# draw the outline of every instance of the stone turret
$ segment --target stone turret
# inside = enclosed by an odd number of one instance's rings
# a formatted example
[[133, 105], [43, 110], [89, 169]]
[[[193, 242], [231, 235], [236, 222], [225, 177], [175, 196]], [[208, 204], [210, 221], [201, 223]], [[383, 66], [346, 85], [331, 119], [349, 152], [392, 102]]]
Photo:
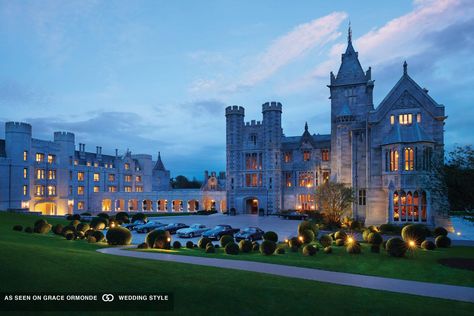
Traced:
[[168, 190], [171, 188], [170, 183], [170, 171], [166, 169], [162, 161], [160, 152], [158, 152], [158, 157], [152, 172], [152, 191]]

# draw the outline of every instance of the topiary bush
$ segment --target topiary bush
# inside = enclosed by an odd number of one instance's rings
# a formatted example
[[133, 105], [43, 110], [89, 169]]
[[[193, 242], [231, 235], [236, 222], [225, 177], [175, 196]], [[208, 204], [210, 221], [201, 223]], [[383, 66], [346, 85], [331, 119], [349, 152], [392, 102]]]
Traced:
[[80, 220], [72, 220], [69, 225], [70, 226], [75, 226], [73, 227], [77, 228], [77, 226], [81, 223]]
[[328, 246], [324, 248], [324, 252], [327, 254], [331, 254], [332, 252], [332, 247], [330, 246]]
[[260, 245], [257, 241], [253, 241], [255, 242], [252, 242], [252, 251], [259, 251], [260, 247]]
[[281, 247], [277, 247], [276, 251], [274, 252], [277, 254], [281, 254], [279, 255], [285, 254], [285, 248]]
[[66, 233], [65, 238], [68, 240], [74, 240], [75, 238], [75, 234], [73, 233]]
[[132, 239], [132, 233], [126, 228], [122, 227], [118, 226], [120, 227], [109, 228], [107, 231], [106, 235], [107, 243], [110, 245], [128, 245], [131, 243]]
[[441, 248], [446, 248], [450, 247], [451, 243], [451, 239], [449, 237], [441, 235], [441, 236], [436, 237], [435, 242], [436, 247]]
[[52, 227], [53, 234], [54, 233], [56, 235], [61, 235], [64, 227], [62, 224], [57, 224]]
[[85, 237], [87, 238], [91, 236], [93, 236], [94, 230], [92, 229], [90, 229], [85, 232]]
[[207, 245], [208, 244], [213, 242], [208, 238], [206, 237], [201, 237], [203, 238], [199, 239], [198, 243], [198, 247], [202, 249], [205, 249]]
[[386, 244], [386, 250], [389, 255], [395, 257], [403, 257], [408, 249], [407, 246], [406, 242], [401, 239], [397, 237], [396, 237], [389, 239]]
[[24, 230], [24, 232], [29, 233], [33, 233], [33, 228], [30, 227], [26, 227]]
[[299, 237], [302, 237], [302, 240], [304, 244], [307, 244], [313, 242], [315, 238], [314, 232], [312, 230], [306, 229], [308, 230], [304, 230], [300, 233]]
[[205, 249], [205, 253], [215, 253], [215, 248], [212, 243], [211, 244], [207, 244], [206, 248]]
[[344, 246], [345, 242], [345, 240], [341, 239], [336, 239], [335, 244], [337, 246]]
[[148, 220], [147, 215], [142, 213], [137, 213], [132, 215], [131, 221], [134, 222], [138, 220], [145, 222], [149, 221]]
[[84, 212], [80, 214], [81, 218], [83, 216], [91, 216], [92, 214], [88, 212]]
[[424, 225], [420, 224], [411, 224], [404, 227], [403, 228], [401, 232], [402, 239], [406, 242], [413, 241], [419, 246], [426, 238], [429, 234], [429, 231]]
[[147, 243], [145, 242], [142, 243], [137, 246], [138, 249], [147, 249], [149, 248]]
[[158, 229], [159, 230], [154, 230], [147, 234], [145, 241], [148, 245], [151, 248], [166, 249], [170, 249], [171, 236], [169, 232], [164, 230]]
[[312, 256], [316, 254], [317, 250], [317, 248], [312, 245], [307, 245], [303, 247], [303, 255], [306, 256]]
[[361, 245], [357, 242], [351, 242], [346, 245], [346, 249], [347, 253], [352, 254], [360, 254], [361, 252]]
[[331, 246], [333, 241], [331, 237], [331, 236], [327, 235], [327, 234], [320, 237], [319, 242], [324, 248]]
[[81, 223], [76, 226], [76, 231], [80, 231], [85, 232], [89, 230], [90, 229], [90, 225], [86, 223]]
[[71, 233], [75, 234], [76, 232], [76, 228], [73, 226], [70, 225], [68, 226], [63, 227], [61, 234], [64, 236], [68, 233]]
[[433, 236], [435, 237], [442, 236], [446, 236], [448, 235], [448, 231], [443, 227], [436, 227], [433, 231]]
[[370, 233], [371, 235], [371, 231], [367, 229], [364, 229], [362, 233], [362, 236], [363, 240], [367, 242], [368, 241], [368, 237]]
[[76, 238], [79, 239], [84, 239], [85, 237], [85, 233], [82, 231], [77, 231], [76, 234]]
[[372, 225], [368, 226], [367, 229], [371, 232], [379, 232], [378, 228], [376, 226]]
[[119, 222], [120, 223], [128, 222], [129, 220], [129, 214], [126, 212], [120, 211], [122, 212], [118, 212], [115, 216], [115, 220]]
[[347, 236], [346, 232], [339, 230], [341, 231], [337, 231], [334, 235], [335, 239], [338, 240], [336, 239], [341, 239], [345, 241], [345, 240], [347, 237]]
[[191, 241], [187, 241], [186, 244], [186, 248], [191, 249], [195, 248], [194, 247], [194, 243]]
[[397, 226], [392, 224], [386, 223], [388, 224], [383, 224], [379, 226], [378, 230], [383, 234], [391, 233], [390, 234], [396, 233], [401, 229]]
[[[108, 218], [98, 216], [98, 217], [93, 218], [90, 223], [90, 227], [95, 230], [103, 230], [108, 226], [109, 222]], [[105, 214], [105, 215], [109, 216], [106, 214]]]
[[244, 253], [248, 253], [252, 251], [253, 247], [252, 242], [248, 240], [241, 240], [239, 243], [239, 247], [240, 251]]
[[14, 231], [22, 231], [23, 230], [23, 226], [19, 225], [14, 225], [13, 228]]
[[239, 252], [239, 247], [236, 243], [232, 241], [232, 242], [227, 243], [224, 248], [226, 254], [233, 255], [237, 255]]
[[91, 236], [87, 238], [87, 242], [90, 243], [95, 243], [98, 241], [94, 238], [96, 237]]
[[278, 236], [275, 232], [271, 231], [268, 231], [264, 233], [263, 238], [265, 240], [267, 240], [275, 242], [275, 243], [278, 242]]
[[42, 219], [38, 220], [37, 220], [34, 225], [33, 230], [36, 233], [45, 234], [49, 232], [51, 230], [52, 226], [52, 225], [47, 222], [46, 220]]
[[330, 235], [333, 240], [334, 242], [336, 240], [335, 236], [335, 232], [333, 232], [329, 234], [329, 237]]
[[261, 243], [260, 248], [260, 252], [264, 255], [272, 255], [275, 251], [277, 246], [275, 241], [269, 240], [265, 240]]
[[367, 238], [367, 242], [372, 245], [376, 245], [380, 246], [382, 244], [383, 240], [383, 239], [380, 233], [376, 232], [373, 232], [369, 234]]
[[220, 241], [220, 245], [223, 247], [225, 247], [228, 243], [233, 242], [234, 242], [234, 238], [232, 236], [228, 235], [225, 235], [221, 237]]
[[300, 238], [294, 237], [293, 237], [289, 239], [289, 244], [290, 248], [298, 250], [302, 245], [302, 242], [298, 239]]
[[95, 240], [98, 242], [103, 242], [105, 240], [105, 236], [104, 235], [101, 231], [93, 231], [91, 235], [92, 236], [97, 239]]
[[300, 235], [306, 230], [311, 230], [315, 236], [317, 236], [319, 231], [317, 224], [311, 221], [305, 221], [307, 220], [303, 221], [298, 225], [298, 235]]
[[386, 249], [387, 240], [386, 240], [382, 242], [382, 245], [383, 249]]
[[354, 230], [358, 230], [362, 228], [362, 223], [360, 221], [354, 220], [350, 222], [350, 226], [349, 224], [350, 229]]
[[436, 247], [435, 243], [431, 241], [427, 240], [426, 240], [422, 242], [421, 247], [422, 248], [426, 250], [434, 250]]
[[180, 249], [182, 246], [180, 242], [178, 241], [174, 241], [173, 244], [173, 249]]

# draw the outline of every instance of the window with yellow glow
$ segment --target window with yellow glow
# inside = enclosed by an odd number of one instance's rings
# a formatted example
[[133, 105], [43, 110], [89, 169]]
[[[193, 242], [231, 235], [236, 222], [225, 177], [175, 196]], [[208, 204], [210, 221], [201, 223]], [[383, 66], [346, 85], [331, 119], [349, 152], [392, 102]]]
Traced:
[[127, 182], [131, 182], [132, 180], [132, 176], [130, 175], [124, 175], [124, 181]]
[[84, 208], [84, 202], [83, 201], [79, 201], [77, 204], [78, 211], [79, 210], [83, 210]]
[[399, 169], [399, 155], [398, 150], [390, 150], [390, 171], [398, 171]]
[[414, 170], [414, 150], [411, 148], [405, 148], [404, 152], [405, 166], [405, 171], [410, 171]]
[[100, 174], [98, 173], [94, 173], [93, 178], [94, 182], [96, 182], [100, 181]]
[[93, 192], [96, 193], [100, 192], [100, 187], [98, 186], [94, 186], [93, 188]]
[[56, 170], [48, 170], [48, 178], [49, 180], [53, 180], [56, 179]]
[[321, 152], [322, 157], [322, 161], [329, 161], [330, 159], [330, 155], [329, 157], [330, 152], [329, 149], [322, 149]]
[[26, 179], [28, 178], [28, 168], [24, 168], [23, 171], [23, 178]]
[[77, 175], [77, 180], [80, 181], [84, 181], [84, 172], [78, 172]]
[[117, 190], [116, 186], [109, 186], [108, 189], [109, 192], [116, 192]]
[[28, 159], [28, 151], [24, 151], [23, 154], [23, 161], [27, 161]]
[[125, 163], [124, 165], [124, 169], [127, 170], [131, 169], [130, 168], [130, 164], [129, 163]]
[[48, 154], [48, 162], [49, 164], [53, 164], [55, 162], [56, 158], [56, 156], [51, 154]]
[[286, 187], [292, 187], [293, 183], [293, 179], [292, 174], [291, 172], [286, 172], [285, 176], [286, 180], [285, 178]]
[[136, 192], [143, 192], [143, 186], [136, 186], [135, 189]]
[[36, 185], [35, 188], [35, 195], [39, 196], [43, 196], [45, 191], [45, 186], [41, 185]]
[[262, 168], [262, 163], [263, 157], [262, 153], [247, 153], [246, 152], [245, 157], [246, 170], [261, 170]]
[[136, 176], [135, 179], [136, 182], [142, 182], [142, 177], [140, 176]]
[[399, 124], [402, 125], [407, 125], [412, 124], [413, 115], [411, 114], [399, 114]]
[[125, 192], [132, 192], [132, 187], [130, 186], [125, 186], [124, 189]]
[[47, 187], [48, 191], [48, 196], [55, 196], [56, 194], [56, 186], [52, 185], [50, 185]]
[[28, 194], [28, 185], [23, 185], [23, 196], [27, 196]]
[[284, 155], [284, 162], [287, 163], [291, 162], [292, 160], [292, 152], [285, 152]]
[[36, 179], [40, 180], [45, 179], [45, 169], [36, 169]]
[[114, 182], [115, 180], [115, 174], [109, 174], [108, 177], [108, 181], [110, 182]]
[[251, 174], [247, 174], [245, 175], [246, 185], [248, 187], [257, 187], [261, 186], [262, 182], [262, 174], [252, 173]]
[[306, 187], [310, 188], [314, 186], [314, 173], [312, 172], [299, 172], [298, 179], [298, 186], [301, 187]]
[[390, 124], [393, 125], [394, 125], [395, 121], [395, 117], [396, 116], [392, 115], [390, 117]]
[[84, 195], [84, 186], [78, 186], [77, 190], [77, 194], [80, 195]]
[[311, 151], [307, 150], [303, 151], [303, 160], [305, 161], [309, 161], [311, 158]]
[[35, 158], [36, 162], [43, 162], [44, 160], [44, 154], [42, 153], [36, 153], [36, 154]]
[[322, 173], [323, 183], [325, 183], [329, 181], [330, 173], [331, 172], [325, 171]]

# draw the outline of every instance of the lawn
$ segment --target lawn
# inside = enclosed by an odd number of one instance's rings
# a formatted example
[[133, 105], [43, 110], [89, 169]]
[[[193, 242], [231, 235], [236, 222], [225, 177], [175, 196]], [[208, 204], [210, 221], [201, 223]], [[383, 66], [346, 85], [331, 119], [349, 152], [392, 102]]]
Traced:
[[[12, 231], [13, 224], [30, 225], [39, 217], [18, 214], [0, 213], [0, 246], [2, 250], [0, 258], [0, 291], [138, 291], [164, 291], [173, 292], [175, 296], [175, 307], [174, 314], [185, 315], [207, 315], [216, 313], [228, 315], [306, 314], [311, 311], [320, 314], [336, 315], [347, 314], [380, 315], [393, 314], [408, 314], [425, 315], [442, 314], [471, 315], [474, 311], [474, 304], [465, 303], [378, 291], [268, 275], [256, 273], [190, 265], [137, 259], [100, 254], [94, 250], [101, 246], [83, 241], [68, 241], [63, 238], [50, 234], [46, 235], [30, 234]], [[51, 223], [64, 222], [60, 219], [50, 219]]]

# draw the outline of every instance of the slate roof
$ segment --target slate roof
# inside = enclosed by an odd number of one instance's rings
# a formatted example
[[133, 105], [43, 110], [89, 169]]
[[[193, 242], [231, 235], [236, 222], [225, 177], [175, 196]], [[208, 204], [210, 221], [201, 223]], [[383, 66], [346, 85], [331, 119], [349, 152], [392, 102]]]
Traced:
[[[330, 146], [331, 139], [331, 135], [318, 135], [314, 134], [309, 136], [312, 138], [312, 144], [313, 144], [315, 148], [329, 148]], [[302, 136], [291, 136], [289, 137], [283, 137], [282, 140], [282, 149], [297, 149], [301, 147]]]
[[385, 145], [399, 143], [405, 143], [428, 142], [434, 142], [433, 138], [428, 135], [422, 128], [418, 123], [414, 122], [414, 123], [410, 125], [406, 125], [394, 124], [389, 132], [382, 141], [382, 145]]
[[334, 82], [331, 82], [331, 85], [340, 85], [358, 83], [367, 82], [367, 78], [364, 72], [358, 59], [358, 53], [354, 49], [352, 42], [352, 37], [351, 30], [349, 27], [348, 40], [348, 44], [345, 52], [342, 56], [341, 64]]
[[158, 154], [158, 158], [156, 163], [153, 169], [153, 170], [162, 171], [166, 171], [166, 170], [162, 161], [161, 158], [160, 151]]
[[[90, 152], [85, 152], [85, 159], [81, 159], [80, 156], [80, 152], [76, 150], [75, 153], [75, 159], [77, 159], [80, 165], [85, 165], [87, 161], [92, 162], [97, 161], [97, 157], [96, 153]], [[102, 154], [101, 157], [101, 163], [111, 163], [113, 164], [116, 158], [115, 156]]]

